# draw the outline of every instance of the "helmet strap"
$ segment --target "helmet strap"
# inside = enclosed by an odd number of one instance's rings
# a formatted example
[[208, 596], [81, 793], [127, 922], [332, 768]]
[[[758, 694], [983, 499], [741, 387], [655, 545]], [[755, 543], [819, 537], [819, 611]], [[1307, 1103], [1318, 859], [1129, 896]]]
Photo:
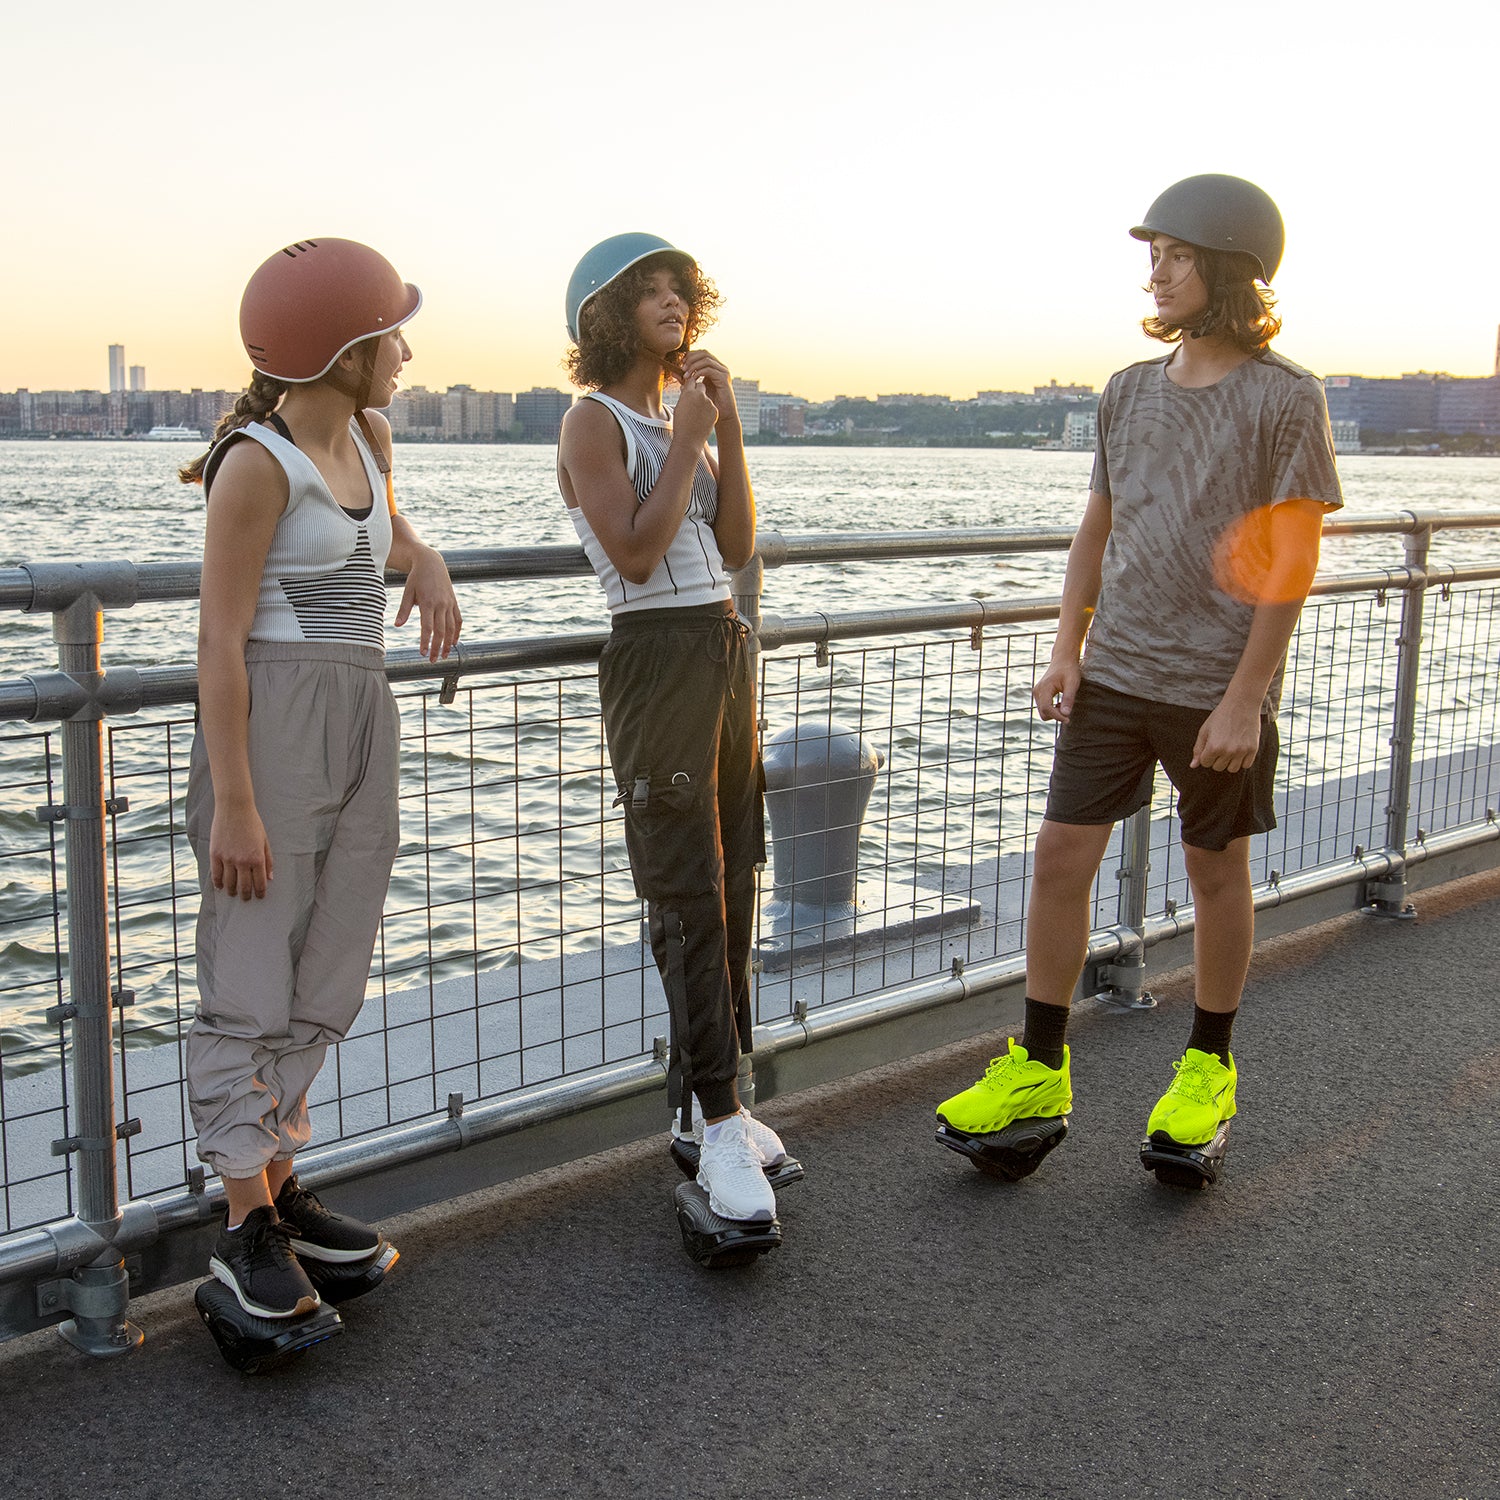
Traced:
[[355, 413], [355, 419], [365, 439], [380, 473], [387, 478], [388, 503], [394, 512], [394, 505], [390, 495], [391, 487], [390, 480], [391, 466], [383, 447], [377, 440], [364, 408], [360, 407]]

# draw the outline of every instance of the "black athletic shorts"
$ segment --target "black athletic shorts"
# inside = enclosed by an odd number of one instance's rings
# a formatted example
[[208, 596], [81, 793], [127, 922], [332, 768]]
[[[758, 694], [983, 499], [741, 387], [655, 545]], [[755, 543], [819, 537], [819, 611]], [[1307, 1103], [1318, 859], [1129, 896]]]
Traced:
[[1128, 695], [1085, 680], [1076, 694], [1070, 720], [1059, 728], [1045, 817], [1054, 822], [1077, 825], [1109, 825], [1150, 804], [1156, 764], [1160, 762], [1177, 790], [1182, 842], [1191, 846], [1219, 852], [1235, 839], [1275, 829], [1274, 784], [1280, 742], [1274, 718], [1262, 715], [1259, 751], [1249, 767], [1233, 774], [1190, 765], [1199, 731], [1211, 710], [1160, 703]]

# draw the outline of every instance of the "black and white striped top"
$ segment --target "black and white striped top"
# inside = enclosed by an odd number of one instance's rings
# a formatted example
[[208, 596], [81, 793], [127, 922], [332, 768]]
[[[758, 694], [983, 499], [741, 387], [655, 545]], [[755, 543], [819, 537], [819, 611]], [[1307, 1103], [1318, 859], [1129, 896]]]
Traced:
[[367, 646], [384, 653], [384, 618], [387, 602], [383, 573], [391, 542], [391, 522], [385, 499], [384, 480], [356, 423], [349, 426], [370, 484], [372, 507], [366, 519], [356, 521], [340, 507], [318, 469], [297, 447], [268, 426], [253, 422], [240, 431], [264, 445], [280, 462], [288, 477], [289, 500], [273, 535], [261, 581], [257, 609], [249, 635], [250, 640], [286, 642], [334, 642]]
[[[731, 598], [729, 579], [713, 529], [718, 503], [717, 483], [704, 453], [698, 457], [688, 510], [662, 561], [644, 584], [630, 584], [618, 574], [580, 507], [570, 507], [569, 515], [604, 591], [612, 613], [707, 604]], [[643, 416], [603, 393], [594, 392], [588, 397], [606, 406], [618, 421], [626, 442], [626, 468], [640, 502], [647, 500], [660, 476], [672, 438], [671, 421]]]

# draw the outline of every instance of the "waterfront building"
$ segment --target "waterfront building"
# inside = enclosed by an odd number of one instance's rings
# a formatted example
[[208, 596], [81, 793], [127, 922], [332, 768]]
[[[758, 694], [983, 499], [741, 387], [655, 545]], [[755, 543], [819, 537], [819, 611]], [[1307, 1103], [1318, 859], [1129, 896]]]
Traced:
[[123, 345], [111, 344], [108, 348], [109, 392], [123, 392], [126, 388], [125, 350]]
[[1089, 385], [1078, 384], [1060, 385], [1053, 377], [1047, 386], [1034, 387], [1033, 396], [1044, 401], [1074, 401], [1092, 398], [1095, 394], [1093, 387]]
[[514, 402], [515, 420], [521, 427], [524, 440], [531, 442], [558, 442], [562, 420], [573, 403], [573, 396], [568, 392], [551, 388], [536, 388], [516, 394]]
[[1359, 453], [1362, 449], [1358, 422], [1346, 420], [1331, 420], [1330, 425], [1335, 454], [1344, 454]]
[[758, 435], [761, 430], [761, 396], [758, 379], [732, 377], [731, 382], [741, 422], [743, 434], [747, 437]]
[[1385, 434], [1500, 435], [1500, 376], [1465, 378], [1442, 372], [1405, 372], [1398, 378], [1373, 378], [1354, 375], [1331, 375], [1323, 381], [1331, 421], [1353, 422], [1363, 431]]
[[761, 392], [760, 397], [760, 432], [764, 435], [772, 435], [783, 438], [802, 438], [806, 432], [806, 415], [808, 404], [807, 399], [787, 394]]
[[1095, 448], [1097, 433], [1097, 411], [1070, 411], [1065, 415], [1062, 443], [1063, 449], [1079, 451], [1091, 451]]

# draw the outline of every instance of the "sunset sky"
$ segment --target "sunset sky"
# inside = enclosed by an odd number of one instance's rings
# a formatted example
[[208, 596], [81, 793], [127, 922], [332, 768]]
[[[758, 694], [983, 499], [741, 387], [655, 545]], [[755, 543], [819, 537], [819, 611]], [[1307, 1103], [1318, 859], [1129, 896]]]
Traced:
[[242, 386], [248, 372], [235, 321], [244, 279], [267, 254], [294, 239], [338, 234], [375, 244], [427, 295], [411, 334], [410, 383], [512, 390], [563, 383], [563, 291], [574, 262], [593, 241], [628, 228], [656, 231], [695, 253], [727, 299], [708, 346], [765, 388], [809, 395], [1023, 388], [1054, 378], [1100, 385], [1112, 369], [1153, 352], [1139, 332], [1146, 252], [1125, 234], [1161, 188], [1190, 173], [1222, 170], [1255, 179], [1279, 201], [1289, 232], [1279, 294], [1283, 353], [1320, 372], [1491, 374], [1500, 309], [1500, 194], [1485, 167], [1494, 141], [1496, 13], [1476, 5], [1120, 3], [883, 5], [842, 0], [642, 8], [590, 3], [303, 4], [282, 9], [75, 2], [26, 8], [4, 23], [0, 117], [8, 144], [0, 264], [9, 304], [0, 351], [0, 390], [105, 387], [107, 344], [120, 342], [154, 387]]

